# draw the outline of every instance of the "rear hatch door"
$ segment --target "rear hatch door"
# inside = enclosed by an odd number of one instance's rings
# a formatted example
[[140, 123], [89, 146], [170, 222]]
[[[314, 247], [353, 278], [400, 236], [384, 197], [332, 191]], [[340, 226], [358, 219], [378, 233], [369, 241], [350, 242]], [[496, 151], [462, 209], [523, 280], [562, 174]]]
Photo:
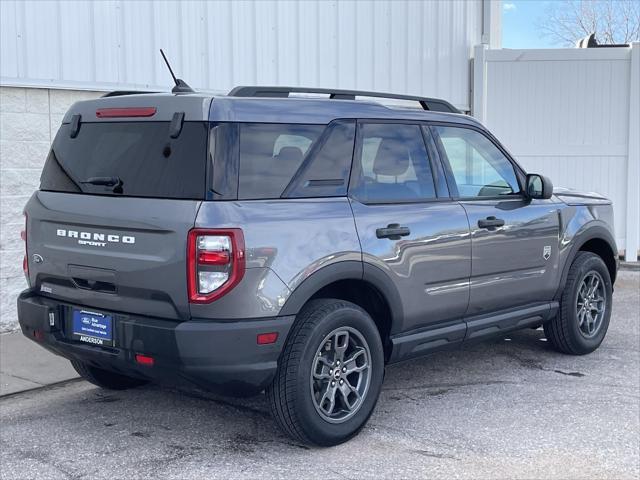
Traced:
[[[81, 200], [77, 195], [48, 192], [37, 192], [28, 203], [28, 251], [30, 280], [39, 293], [69, 302], [99, 309], [175, 319], [185, 319], [189, 317], [186, 281], [186, 240], [189, 229], [193, 227], [199, 202], [186, 200], [111, 198], [84, 196]], [[40, 263], [34, 262], [35, 254], [41, 259]]]
[[208, 126], [206, 121], [183, 121], [179, 135], [175, 136], [175, 127], [167, 117], [156, 120], [134, 118], [115, 121], [81, 121], [78, 131], [72, 116], [68, 114], [56, 137], [42, 174], [40, 190], [27, 203], [27, 243], [30, 283], [40, 294], [99, 310], [129, 313], [180, 320], [190, 318], [186, 279], [187, 236], [194, 223], [200, 205], [205, 196]]

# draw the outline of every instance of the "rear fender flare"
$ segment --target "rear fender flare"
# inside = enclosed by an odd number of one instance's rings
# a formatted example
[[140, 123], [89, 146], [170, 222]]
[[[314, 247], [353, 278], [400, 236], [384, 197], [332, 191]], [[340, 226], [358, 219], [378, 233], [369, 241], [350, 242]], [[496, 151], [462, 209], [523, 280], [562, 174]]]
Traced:
[[391, 314], [391, 334], [395, 333], [395, 328], [400, 325], [403, 314], [401, 298], [397, 289], [391, 278], [380, 268], [370, 264], [356, 261], [345, 261], [326, 266], [313, 273], [302, 282], [290, 295], [280, 311], [279, 315], [296, 315], [313, 295], [323, 288], [339, 280], [350, 280], [365, 281], [378, 290], [389, 306]]

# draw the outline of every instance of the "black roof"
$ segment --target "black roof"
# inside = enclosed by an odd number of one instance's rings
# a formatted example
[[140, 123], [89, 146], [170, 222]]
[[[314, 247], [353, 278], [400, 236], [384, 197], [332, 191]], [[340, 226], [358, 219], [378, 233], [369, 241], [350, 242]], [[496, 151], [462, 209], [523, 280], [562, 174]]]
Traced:
[[432, 111], [438, 111], [452, 113], [462, 113], [446, 100], [441, 99], [409, 95], [405, 95], [370, 91], [317, 88], [295, 87], [255, 86], [239, 86], [232, 89], [227, 96], [242, 97], [264, 97], [287, 98], [293, 93], [329, 94], [329, 99], [348, 100], [355, 100], [358, 96], [363, 97], [392, 99], [418, 102], [421, 107], [425, 110]]
[[[218, 95], [206, 92], [178, 93], [133, 92], [129, 91], [113, 92], [99, 99], [77, 102], [65, 116], [65, 122], [69, 122], [73, 114], [81, 114], [83, 121], [100, 121], [95, 118], [95, 109], [106, 107], [134, 107], [155, 106], [158, 110], [155, 116], [139, 121], [155, 121], [170, 120], [175, 112], [185, 112], [185, 121], [240, 122], [275, 123], [326, 124], [336, 119], [362, 119], [432, 121], [442, 121], [480, 125], [475, 118], [462, 114], [449, 103], [442, 99], [364, 91], [287, 87], [236, 87], [227, 95]], [[394, 100], [415, 101], [420, 108], [411, 108], [395, 105], [385, 105], [374, 99], [378, 98]], [[292, 93], [324, 94], [325, 98], [317, 96], [291, 96]], [[109, 121], [127, 121], [126, 117]], [[355, 97], [365, 97], [359, 100]]]

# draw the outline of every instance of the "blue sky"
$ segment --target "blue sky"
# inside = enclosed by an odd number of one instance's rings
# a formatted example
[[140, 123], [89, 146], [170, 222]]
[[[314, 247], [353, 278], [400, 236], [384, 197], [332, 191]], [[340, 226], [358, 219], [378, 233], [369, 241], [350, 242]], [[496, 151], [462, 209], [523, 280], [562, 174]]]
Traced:
[[540, 34], [536, 25], [539, 19], [544, 16], [547, 7], [552, 0], [503, 0], [502, 45], [503, 48], [557, 48], [562, 46], [555, 43], [550, 39], [545, 37]]

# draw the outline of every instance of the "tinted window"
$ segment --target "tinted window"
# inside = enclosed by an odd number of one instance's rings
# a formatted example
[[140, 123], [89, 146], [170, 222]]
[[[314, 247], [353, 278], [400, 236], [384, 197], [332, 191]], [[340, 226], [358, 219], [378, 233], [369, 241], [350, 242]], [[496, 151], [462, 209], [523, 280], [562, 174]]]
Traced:
[[209, 142], [210, 153], [212, 165], [212, 196], [215, 199], [228, 200], [233, 200], [237, 199], [238, 184], [238, 168], [239, 158], [238, 138], [239, 124], [235, 123], [222, 123], [213, 125], [210, 131]]
[[358, 176], [352, 193], [354, 197], [364, 202], [417, 201], [436, 198], [432, 173], [420, 127], [416, 125], [386, 124], [364, 124], [360, 127], [360, 156], [357, 167]]
[[[169, 122], [102, 122], [98, 123], [82, 123], [76, 138], [70, 138], [71, 124], [63, 124], [54, 141], [41, 176], [41, 190], [77, 193], [168, 198], [204, 199], [207, 138], [207, 125], [203, 122], [185, 122], [178, 138], [174, 139], [169, 137]], [[120, 191], [113, 186], [93, 185], [85, 182], [93, 177], [118, 177], [122, 183]]]
[[322, 137], [321, 142], [314, 151], [310, 152], [299, 173], [294, 185], [289, 190], [288, 197], [313, 197], [344, 196], [347, 192], [347, 187], [353, 151], [355, 132], [355, 121], [336, 121], [329, 125], [328, 130]]
[[238, 198], [243, 199], [258, 199], [279, 198], [303, 162], [305, 156], [324, 129], [324, 125], [259, 124], [241, 124], [240, 129], [240, 158]]
[[514, 194], [520, 191], [514, 167], [501, 151], [485, 136], [477, 131], [465, 128], [436, 126], [436, 128], [443, 146], [461, 197], [481, 197]]

